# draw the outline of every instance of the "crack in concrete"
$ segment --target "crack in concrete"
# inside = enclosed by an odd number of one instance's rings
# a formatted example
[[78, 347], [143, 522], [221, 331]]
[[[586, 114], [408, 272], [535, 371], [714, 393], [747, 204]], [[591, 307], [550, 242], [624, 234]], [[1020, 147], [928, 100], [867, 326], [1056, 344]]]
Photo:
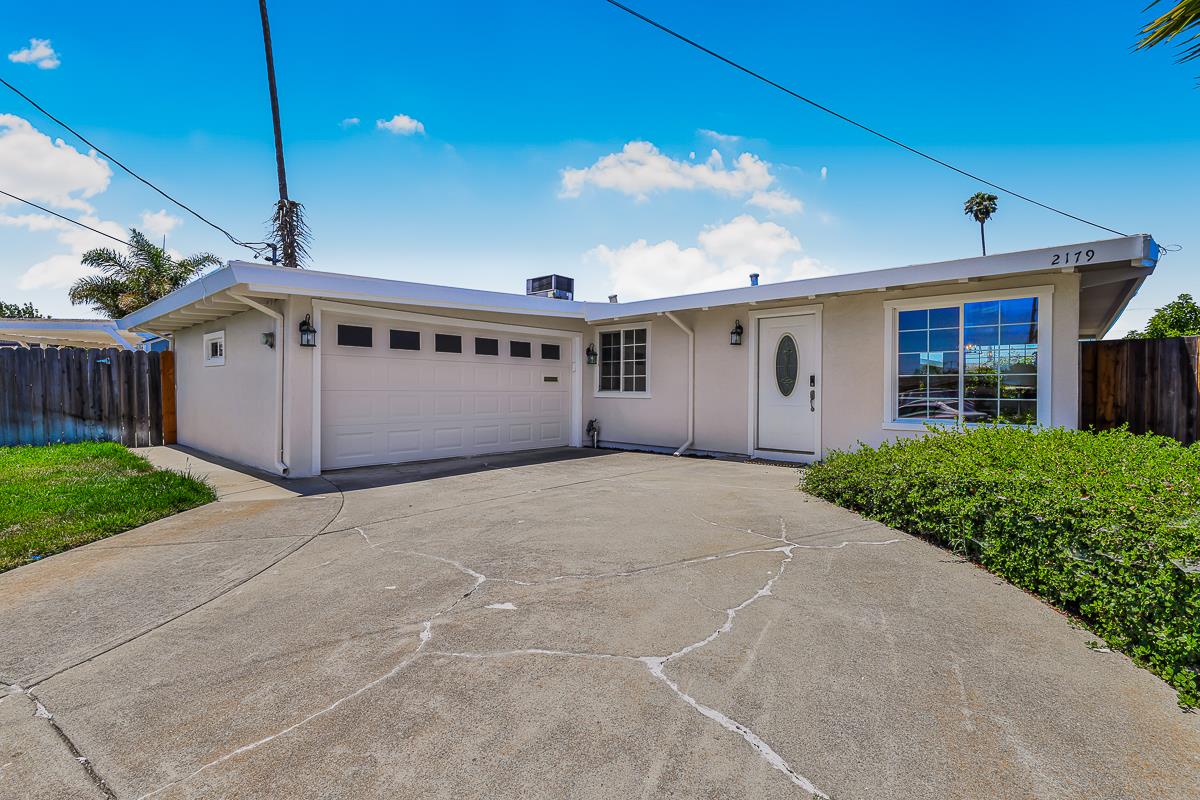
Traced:
[[26, 689], [21, 692], [35, 704], [34, 717], [44, 719], [67, 749], [74, 760], [80, 765], [88, 779], [98, 791], [111, 800], [116, 800], [117, 796], [107, 783], [99, 774], [89, 758], [85, 757], [53, 715], [40, 700], [33, 694], [32, 690]]
[[[682, 701], [726, 730], [737, 734], [774, 768], [782, 773], [795, 785], [812, 795], [828, 800], [828, 796], [795, 769], [776, 751], [750, 728], [716, 709], [701, 703], [683, 690], [665, 672], [666, 665], [706, 646], [723, 634], [731, 631], [737, 614], [760, 599], [771, 595], [773, 587], [793, 558], [795, 549], [818, 549], [837, 550], [852, 545], [879, 546], [899, 543], [902, 539], [891, 539], [884, 541], [843, 541], [837, 544], [821, 545], [802, 544], [788, 539], [786, 521], [780, 517], [780, 533], [775, 537], [748, 529], [735, 529], [782, 543], [775, 547], [735, 551], [730, 553], [685, 560], [672, 565], [683, 565], [760, 552], [766, 553], [777, 552], [784, 554], [778, 570], [750, 597], [736, 606], [724, 610], [726, 621], [705, 638], [689, 644], [666, 656], [632, 656], [620, 654], [569, 651], [541, 648], [531, 648], [486, 652], [430, 651], [431, 655], [474, 660], [530, 655], [638, 662]], [[550, 581], [569, 578], [626, 577], [662, 567], [658, 566], [623, 572], [584, 576], [560, 576]], [[476, 589], [489, 578], [456, 562], [439, 558], [477, 577]], [[697, 517], [708, 524], [720, 525], [712, 521]]]
[[[458, 598], [420, 623], [419, 644], [415, 650], [385, 673], [295, 723], [206, 763], [184, 776], [140, 796], [137, 800], [147, 800], [233, 758], [261, 747], [333, 711], [346, 702], [376, 687], [426, 655], [473, 660], [495, 659], [518, 656], [562, 657], [638, 663], [687, 705], [727, 730], [737, 734], [774, 768], [782, 773], [795, 785], [812, 795], [829, 800], [828, 796], [797, 771], [776, 751], [750, 728], [719, 711], [698, 701], [679, 687], [665, 672], [667, 664], [703, 648], [731, 630], [738, 613], [762, 598], [771, 595], [773, 587], [793, 558], [795, 549], [842, 549], [850, 545], [885, 545], [897, 543], [900, 539], [881, 541], [846, 541], [829, 545], [806, 545], [788, 539], [786, 520], [780, 517], [780, 534], [772, 536], [748, 529], [732, 528], [781, 543], [773, 547], [741, 550], [619, 572], [560, 576], [538, 583], [502, 578], [492, 578], [456, 560], [417, 551], [405, 551], [414, 555], [449, 565], [473, 579], [473, 585]], [[668, 655], [638, 656], [609, 653], [583, 652], [544, 648], [532, 648], [484, 652], [447, 651], [426, 649], [433, 638], [433, 622], [451, 612], [489, 581], [529, 586], [541, 586], [564, 580], [629, 577], [665, 567], [682, 566], [744, 555], [750, 553], [784, 553], [778, 569], [752, 596], [735, 606], [724, 610], [726, 621], [709, 635]], [[371, 549], [377, 548], [362, 527], [347, 529], [357, 531]], [[704, 523], [733, 528], [698, 517]]]

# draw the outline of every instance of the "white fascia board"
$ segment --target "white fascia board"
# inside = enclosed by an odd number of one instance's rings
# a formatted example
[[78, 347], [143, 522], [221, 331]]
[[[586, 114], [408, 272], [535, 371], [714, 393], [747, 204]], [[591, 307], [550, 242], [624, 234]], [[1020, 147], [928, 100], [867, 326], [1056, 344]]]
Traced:
[[[965, 259], [837, 275], [627, 303], [586, 303], [584, 308], [588, 322], [699, 308], [758, 303], [840, 293], [879, 290], [897, 287], [1053, 271], [1066, 268], [1082, 270], [1103, 264], [1124, 263], [1152, 269], [1157, 260], [1158, 247], [1147, 234]], [[1075, 263], [1075, 253], [1094, 253], [1091, 259]]]
[[234, 267], [238, 262], [231, 262], [227, 266], [202, 276], [169, 294], [121, 319], [116, 321], [119, 328], [132, 329], [146, 325], [179, 309], [200, 301], [238, 284]]

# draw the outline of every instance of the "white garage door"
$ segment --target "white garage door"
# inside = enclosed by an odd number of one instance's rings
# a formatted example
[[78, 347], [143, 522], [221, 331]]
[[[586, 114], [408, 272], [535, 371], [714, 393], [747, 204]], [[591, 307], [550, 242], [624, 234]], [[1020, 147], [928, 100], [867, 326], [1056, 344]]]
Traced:
[[497, 330], [330, 314], [323, 319], [321, 335], [321, 468], [330, 469], [568, 445], [569, 436], [571, 353], [569, 338], [512, 334]]

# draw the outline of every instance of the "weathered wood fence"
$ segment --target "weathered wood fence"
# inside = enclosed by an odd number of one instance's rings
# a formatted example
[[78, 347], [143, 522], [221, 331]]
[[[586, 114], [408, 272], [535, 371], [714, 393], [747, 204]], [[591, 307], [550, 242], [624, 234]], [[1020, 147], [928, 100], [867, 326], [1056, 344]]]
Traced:
[[1140, 339], [1081, 342], [1081, 427], [1112, 428], [1127, 422], [1132, 431], [1139, 433], [1151, 432], [1175, 438], [1187, 445], [1200, 440], [1200, 336], [1163, 339]]
[[[173, 353], [110, 349], [52, 348], [0, 348], [0, 445], [41, 445], [50, 443], [107, 440], [135, 447], [164, 444], [164, 426], [170, 434], [167, 443], [174, 442], [174, 386]], [[165, 390], [164, 382], [170, 381], [169, 392]]]

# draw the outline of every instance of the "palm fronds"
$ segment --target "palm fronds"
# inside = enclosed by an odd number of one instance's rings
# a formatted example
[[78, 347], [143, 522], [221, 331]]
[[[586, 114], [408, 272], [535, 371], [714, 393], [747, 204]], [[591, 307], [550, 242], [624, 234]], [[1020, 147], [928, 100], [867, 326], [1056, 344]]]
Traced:
[[93, 309], [115, 319], [129, 314], [183, 286], [207, 267], [221, 265], [220, 260], [213, 254], [204, 252], [179, 259], [172, 259], [163, 248], [150, 242], [140, 231], [131, 228], [128, 253], [122, 253], [110, 248], [98, 248], [85, 252], [81, 257], [81, 264], [96, 269], [99, 273], [81, 278], [70, 287], [69, 298], [74, 305], [90, 304]]
[[279, 256], [283, 266], [297, 268], [308, 261], [308, 247], [311, 237], [305, 216], [303, 205], [296, 201], [282, 199], [277, 202], [274, 213], [269, 223], [268, 239], [279, 247]]

